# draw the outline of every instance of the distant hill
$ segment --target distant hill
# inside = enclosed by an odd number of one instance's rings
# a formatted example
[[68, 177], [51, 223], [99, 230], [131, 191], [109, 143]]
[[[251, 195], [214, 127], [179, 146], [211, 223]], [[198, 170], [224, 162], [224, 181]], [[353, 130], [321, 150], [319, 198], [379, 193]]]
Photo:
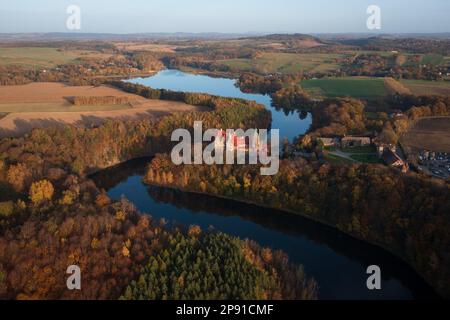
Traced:
[[313, 36], [305, 34], [301, 34], [297, 33], [298, 34], [272, 34], [264, 35], [253, 37], [247, 37], [247, 39], [257, 39], [264, 40], [262, 39], [279, 41], [300, 40], [315, 40], [320, 41], [319, 39]]
[[450, 55], [450, 39], [444, 38], [431, 38], [433, 37], [425, 38], [424, 37], [418, 38], [413, 37], [403, 38], [397, 38], [393, 35], [381, 36], [365, 38], [334, 40], [341, 44], [360, 47], [365, 50], [394, 51], [404, 51], [416, 53], [431, 53], [440, 54], [446, 56]]
[[327, 43], [314, 36], [303, 34], [268, 34], [270, 35], [265, 35], [253, 37], [247, 37], [241, 39], [259, 41], [276, 42], [283, 43], [289, 47], [304, 48], [311, 48], [326, 45]]
[[0, 33], [0, 41], [71, 41], [69, 40], [77, 41], [98, 40], [111, 41], [115, 40], [120, 41], [154, 40], [167, 39], [233, 39], [244, 37], [249, 35], [254, 36], [258, 34], [244, 34], [208, 33], [184, 33], [180, 32], [178, 33], [146, 33], [124, 34], [96, 33]]

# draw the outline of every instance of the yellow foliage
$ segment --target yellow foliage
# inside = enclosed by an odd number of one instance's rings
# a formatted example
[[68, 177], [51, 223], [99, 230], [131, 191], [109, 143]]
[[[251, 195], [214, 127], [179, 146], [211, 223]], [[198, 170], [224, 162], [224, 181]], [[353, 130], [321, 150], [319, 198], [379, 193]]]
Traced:
[[70, 205], [74, 202], [78, 195], [75, 191], [67, 190], [63, 192], [63, 196], [60, 200], [59, 203], [62, 205]]
[[52, 198], [54, 193], [54, 188], [51, 182], [50, 182], [46, 180], [42, 180], [32, 184], [30, 188], [29, 195], [30, 200], [35, 204], [38, 204], [44, 201], [53, 199]]
[[117, 211], [115, 215], [115, 219], [119, 221], [124, 221], [126, 217], [126, 214], [122, 211]]
[[7, 173], [7, 181], [12, 185], [15, 190], [19, 192], [22, 191], [25, 187], [26, 182], [31, 178], [31, 174], [26, 166], [26, 165], [19, 163], [20, 164], [10, 166]]
[[98, 246], [98, 240], [99, 239], [95, 238], [93, 239], [92, 239], [91, 243], [91, 247], [92, 249], [96, 249]]
[[200, 189], [202, 192], [206, 192], [207, 186], [205, 182], [203, 181], [201, 181], [199, 185]]
[[130, 257], [130, 253], [129, 249], [125, 246], [123, 246], [122, 251], [123, 256], [128, 257]]

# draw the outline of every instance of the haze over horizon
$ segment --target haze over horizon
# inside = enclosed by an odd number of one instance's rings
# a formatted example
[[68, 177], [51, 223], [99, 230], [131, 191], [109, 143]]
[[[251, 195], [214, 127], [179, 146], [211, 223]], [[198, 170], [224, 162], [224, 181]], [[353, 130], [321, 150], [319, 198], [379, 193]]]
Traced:
[[[142, 33], [174, 33], [178, 32], [193, 33], [425, 33], [444, 33], [450, 31], [450, 20], [446, 17], [450, 9], [450, 1], [446, 0], [398, 0], [394, 1], [384, 0], [349, 0], [338, 2], [330, 0], [317, 0], [313, 3], [305, 1], [289, 0], [270, 1], [266, 0], [246, 0], [245, 2], [236, 0], [220, 1], [194, 0], [185, 1], [177, 0], [155, 0], [151, 1], [139, 0], [98, 0], [94, 1], [82, 0], [16, 0], [0, 2], [0, 33], [25, 33], [70, 32], [66, 27], [66, 21], [69, 15], [65, 12], [68, 6], [74, 4], [81, 8], [81, 29], [73, 32], [80, 33], [114, 33], [119, 34]], [[380, 6], [382, 11], [382, 30], [369, 31], [366, 26], [368, 15], [366, 11], [367, 7], [373, 4]]]

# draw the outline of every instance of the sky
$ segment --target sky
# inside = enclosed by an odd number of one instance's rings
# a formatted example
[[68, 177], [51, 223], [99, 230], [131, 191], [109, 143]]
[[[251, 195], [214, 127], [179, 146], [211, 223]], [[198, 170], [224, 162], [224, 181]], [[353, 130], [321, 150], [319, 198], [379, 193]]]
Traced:
[[[247, 33], [345, 33], [349, 32], [410, 33], [425, 33], [450, 32], [450, 0], [266, 0], [92, 0], [0, 0], [0, 33], [53, 32], [120, 33], [196, 32]], [[367, 29], [366, 22], [369, 16], [366, 11], [369, 5], [378, 5], [381, 9], [381, 30], [371, 31]], [[67, 29], [66, 22], [70, 15], [66, 12], [68, 5], [78, 5], [81, 10], [81, 29], [74, 31]]]

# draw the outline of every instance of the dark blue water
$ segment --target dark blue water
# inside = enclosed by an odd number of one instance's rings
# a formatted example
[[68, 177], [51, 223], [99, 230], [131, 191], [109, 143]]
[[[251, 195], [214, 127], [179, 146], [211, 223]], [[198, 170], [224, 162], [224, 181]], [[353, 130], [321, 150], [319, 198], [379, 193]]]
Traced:
[[[405, 263], [391, 254], [381, 249], [350, 237], [336, 230], [300, 217], [278, 211], [202, 195], [190, 194], [166, 189], [145, 186], [142, 182], [142, 176], [150, 159], [139, 159], [103, 171], [93, 176], [98, 186], [107, 190], [110, 197], [117, 200], [124, 196], [136, 205], [139, 210], [150, 214], [155, 218], [163, 218], [172, 223], [178, 223], [187, 226], [194, 224], [199, 225], [205, 230], [210, 227], [241, 238], [254, 240], [263, 246], [282, 250], [288, 254], [291, 261], [298, 264], [303, 264], [307, 273], [315, 278], [319, 285], [320, 299], [432, 299], [437, 297], [433, 290]], [[379, 265], [382, 271], [382, 291], [368, 291], [366, 284], [366, 268], [371, 265]]]
[[182, 72], [178, 70], [164, 70], [154, 76], [146, 78], [137, 78], [129, 80], [129, 82], [145, 85], [157, 89], [164, 89], [176, 91], [191, 92], [198, 92], [227, 97], [241, 98], [255, 101], [266, 106], [272, 113], [272, 129], [280, 129], [280, 139], [287, 138], [291, 140], [301, 134], [304, 134], [309, 128], [312, 122], [311, 114], [307, 114], [305, 119], [298, 111], [287, 113], [275, 109], [272, 105], [272, 101], [270, 95], [252, 94], [244, 93], [235, 85], [237, 80], [222, 78], [215, 78], [203, 75], [195, 75]]

